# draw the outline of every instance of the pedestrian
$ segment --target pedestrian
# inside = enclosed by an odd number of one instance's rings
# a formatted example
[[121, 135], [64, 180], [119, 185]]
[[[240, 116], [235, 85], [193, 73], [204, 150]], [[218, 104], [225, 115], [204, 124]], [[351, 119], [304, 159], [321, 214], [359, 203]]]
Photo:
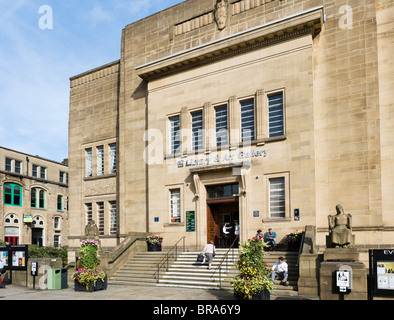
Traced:
[[263, 230], [259, 229], [258, 228], [257, 233], [255, 237], [256, 239], [263, 240], [263, 236], [262, 231]]
[[239, 247], [238, 242], [239, 244], [239, 239], [240, 227], [238, 221], [235, 221], [234, 224], [235, 224], [234, 227], [234, 235], [236, 239], [236, 243], [234, 245], [235, 248], [238, 248]]
[[276, 236], [277, 238], [276, 232], [273, 231], [272, 228], [269, 228], [268, 231], [265, 236], [265, 241], [270, 247], [269, 249], [272, 251], [274, 251], [276, 243]]
[[288, 270], [288, 264], [285, 262], [283, 257], [279, 257], [277, 262], [273, 265], [272, 270], [271, 279], [273, 282], [276, 276], [282, 277], [282, 279], [281, 284], [287, 286]]
[[232, 229], [231, 225], [230, 227], [228, 222], [223, 225], [222, 231], [224, 242], [224, 246], [227, 247], [229, 246], [230, 232], [228, 230]]
[[208, 264], [208, 269], [211, 269], [212, 260], [216, 253], [215, 252], [215, 248], [213, 240], [212, 242], [211, 240], [208, 244], [207, 243], [201, 253], [204, 254], [205, 254], [206, 260], [206, 261]]

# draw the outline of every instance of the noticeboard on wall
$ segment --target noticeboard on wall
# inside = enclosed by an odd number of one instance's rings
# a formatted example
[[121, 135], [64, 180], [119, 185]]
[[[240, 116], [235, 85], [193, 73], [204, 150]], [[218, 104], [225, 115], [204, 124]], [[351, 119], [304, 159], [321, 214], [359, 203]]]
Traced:
[[11, 270], [9, 269], [16, 270], [27, 270], [28, 256], [28, 245], [8, 245], [6, 246], [0, 246], [0, 259], [3, 263], [6, 269]]
[[186, 214], [186, 231], [189, 232], [194, 232], [195, 230], [195, 211], [187, 211]]
[[374, 294], [385, 294], [394, 295], [394, 249], [385, 249], [383, 250], [370, 250], [369, 257], [370, 255], [370, 261], [371, 279], [373, 283], [371, 283], [371, 289]]

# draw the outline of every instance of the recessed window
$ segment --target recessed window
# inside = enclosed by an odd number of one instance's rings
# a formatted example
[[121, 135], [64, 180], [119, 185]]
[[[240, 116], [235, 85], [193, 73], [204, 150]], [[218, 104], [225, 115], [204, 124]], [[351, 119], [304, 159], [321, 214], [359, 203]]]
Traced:
[[202, 111], [198, 111], [191, 114], [192, 122], [192, 150], [202, 150], [203, 148], [203, 113]]
[[102, 146], [98, 146], [97, 149], [97, 175], [99, 176], [104, 174], [104, 147]]
[[180, 116], [176, 116], [169, 119], [170, 123], [170, 150], [171, 154], [175, 154], [180, 153]]
[[254, 99], [252, 99], [245, 101], [241, 102], [241, 128], [242, 142], [249, 141], [253, 141], [255, 138], [255, 110]]
[[269, 206], [270, 218], [284, 218], [286, 215], [286, 206], [285, 183], [285, 177], [280, 177], [278, 178], [273, 178], [269, 179]]
[[23, 189], [21, 186], [11, 183], [6, 183], [4, 186], [4, 204], [7, 205], [18, 206], [22, 206], [22, 193]]
[[92, 150], [93, 149], [89, 148], [85, 150], [85, 173], [86, 177], [92, 177]]
[[227, 105], [223, 106], [222, 106], [215, 108], [215, 114], [216, 136], [217, 147], [228, 145], [228, 114]]
[[273, 137], [280, 136], [284, 135], [284, 111], [283, 96], [283, 92], [282, 92], [268, 96], [268, 110], [269, 116], [268, 114], [269, 128], [269, 137]]
[[116, 201], [111, 201], [109, 202], [110, 212], [110, 234], [112, 235], [116, 235], [117, 231], [117, 208]]
[[97, 205], [97, 215], [99, 235], [104, 235], [104, 202], [98, 202]]
[[62, 211], [63, 209], [63, 197], [62, 195], [58, 195], [57, 198], [57, 209], [58, 211]]
[[116, 160], [117, 162], [116, 155], [116, 144], [110, 144], [109, 147], [109, 173], [111, 174], [115, 174], [116, 172], [116, 164], [117, 166]]
[[180, 189], [173, 189], [175, 190], [170, 190], [170, 211], [171, 223], [177, 223], [181, 222], [180, 209]]

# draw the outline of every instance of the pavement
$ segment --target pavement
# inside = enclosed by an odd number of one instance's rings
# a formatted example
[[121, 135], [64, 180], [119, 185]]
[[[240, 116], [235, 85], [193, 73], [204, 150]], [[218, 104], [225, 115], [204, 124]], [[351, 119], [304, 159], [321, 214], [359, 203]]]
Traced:
[[[232, 291], [218, 290], [211, 290], [167, 287], [156, 287], [128, 286], [114, 285], [108, 284], [107, 290], [92, 292], [75, 292], [73, 286], [66, 289], [58, 290], [35, 290], [14, 285], [7, 285], [4, 289], [0, 289], [0, 301], [5, 300], [96, 300], [140, 300], [181, 301], [204, 300], [208, 301], [219, 300], [234, 300], [234, 295]], [[271, 300], [318, 300], [315, 298], [306, 297], [300, 296], [279, 296], [271, 295]]]

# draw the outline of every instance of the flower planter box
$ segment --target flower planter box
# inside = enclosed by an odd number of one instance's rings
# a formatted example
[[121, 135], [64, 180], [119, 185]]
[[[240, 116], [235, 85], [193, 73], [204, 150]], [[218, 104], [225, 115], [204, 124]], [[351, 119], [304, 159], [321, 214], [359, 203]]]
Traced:
[[162, 246], [158, 244], [152, 244], [154, 245], [147, 243], [149, 253], [150, 252], [155, 252], [162, 251]]
[[252, 296], [252, 299], [248, 299], [244, 298], [238, 294], [234, 292], [235, 301], [236, 300], [270, 300], [270, 291], [266, 289], [257, 294]]
[[93, 283], [90, 283], [88, 288], [87, 290], [86, 285], [84, 285], [80, 283], [76, 280], [74, 280], [74, 290], [77, 292], [92, 292], [96, 291], [105, 290], [107, 289], [107, 275], [104, 279], [104, 281], [98, 280], [94, 286]]

